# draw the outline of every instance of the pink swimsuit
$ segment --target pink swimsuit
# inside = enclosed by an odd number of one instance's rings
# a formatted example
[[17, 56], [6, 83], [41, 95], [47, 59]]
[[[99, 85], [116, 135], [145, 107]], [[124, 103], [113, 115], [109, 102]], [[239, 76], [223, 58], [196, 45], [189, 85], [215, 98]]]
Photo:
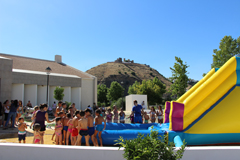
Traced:
[[[70, 131], [68, 132], [72, 133], [72, 128], [67, 130]], [[73, 126], [72, 125], [74, 124], [69, 123], [69, 125]]]

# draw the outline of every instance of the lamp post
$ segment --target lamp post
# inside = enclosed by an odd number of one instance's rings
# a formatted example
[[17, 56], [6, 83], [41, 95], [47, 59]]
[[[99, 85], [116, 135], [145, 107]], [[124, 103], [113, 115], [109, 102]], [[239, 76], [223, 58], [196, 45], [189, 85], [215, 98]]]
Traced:
[[[123, 107], [123, 96], [124, 94], [122, 90], [122, 92], [122, 109]], [[121, 83], [122, 87], [124, 83], [122, 80]]]
[[50, 67], [47, 67], [45, 70], [47, 74], [47, 92], [46, 103], [48, 106], [48, 92], [49, 80], [49, 76], [51, 71], [52, 71]]

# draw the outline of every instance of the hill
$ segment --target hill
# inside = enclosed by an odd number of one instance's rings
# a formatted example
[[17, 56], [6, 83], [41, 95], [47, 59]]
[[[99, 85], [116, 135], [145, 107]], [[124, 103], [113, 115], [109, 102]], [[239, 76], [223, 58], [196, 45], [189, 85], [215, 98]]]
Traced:
[[125, 62], [126, 61], [124, 58], [124, 62], [121, 61], [121, 57], [120, 60], [118, 59], [114, 62], [109, 62], [99, 65], [88, 70], [86, 72], [97, 77], [98, 81], [98, 84], [106, 84], [109, 88], [112, 81], [116, 81], [120, 83], [123, 82], [123, 85], [122, 85], [125, 89], [125, 93], [123, 94], [127, 95], [128, 89], [128, 87], [134, 83], [136, 81], [142, 82], [143, 80], [147, 80], [152, 79], [155, 77], [157, 77], [165, 84], [168, 89], [172, 83], [166, 78], [156, 70], [145, 64], [141, 64], [135, 63], [132, 61]]

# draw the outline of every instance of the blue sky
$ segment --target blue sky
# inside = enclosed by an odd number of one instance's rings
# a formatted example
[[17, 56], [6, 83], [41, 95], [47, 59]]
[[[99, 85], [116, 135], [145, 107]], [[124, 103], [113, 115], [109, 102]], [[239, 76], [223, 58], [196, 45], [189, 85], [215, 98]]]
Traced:
[[211, 0], [181, 0], [103, 0], [43, 0], [39, 1], [27, 0], [0, 0], [0, 53], [10, 54], [30, 57], [53, 60], [55, 54], [63, 55], [63, 62], [81, 70], [85, 71], [95, 66], [106, 62], [113, 61], [119, 57], [131, 59], [138, 63], [147, 64], [156, 69], [166, 77], [170, 77], [172, 73], [169, 68], [173, 66], [175, 61], [175, 56], [179, 57], [190, 66], [188, 70], [190, 78], [198, 80], [202, 79], [202, 74], [209, 71], [212, 60], [213, 49], [218, 48], [221, 39], [226, 35], [230, 35], [234, 38], [240, 37], [240, 23], [239, 19], [240, 15], [239, 8], [240, 4], [240, 0]]

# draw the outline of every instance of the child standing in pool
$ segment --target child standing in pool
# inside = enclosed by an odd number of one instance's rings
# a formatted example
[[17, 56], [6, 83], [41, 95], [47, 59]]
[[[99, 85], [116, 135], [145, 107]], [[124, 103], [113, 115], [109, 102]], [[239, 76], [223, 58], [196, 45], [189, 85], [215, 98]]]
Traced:
[[61, 122], [62, 118], [61, 117], [57, 117], [56, 120], [55, 132], [56, 138], [56, 145], [62, 145], [62, 128], [63, 130], [62, 120]]
[[72, 134], [73, 122], [72, 118], [70, 117], [72, 117], [71, 113], [67, 113], [67, 115], [66, 115], [68, 119], [67, 126], [68, 126], [68, 130], [66, 136], [66, 145], [69, 145], [69, 136], [71, 140], [71, 142], [73, 142], [71, 134]]
[[22, 139], [24, 144], [25, 142], [26, 136], [26, 132], [27, 126], [25, 122], [24, 124], [24, 119], [25, 118], [21, 117], [18, 119], [19, 125], [18, 123], [18, 128], [19, 132], [18, 133], [19, 143], [21, 143]]
[[42, 137], [42, 134], [40, 133], [41, 125], [39, 123], [35, 123], [34, 128], [34, 144], [40, 144], [40, 141]]
[[[102, 136], [101, 138], [102, 132], [103, 131], [104, 131], [106, 127], [106, 122], [102, 116], [100, 116], [101, 112], [99, 109], [97, 111], [96, 109], [96, 114], [95, 121], [96, 129], [94, 135], [95, 145], [98, 146], [97, 134], [98, 134], [100, 143], [100, 146], [103, 146], [102, 141]], [[102, 124], [104, 121], [104, 127]]]
[[112, 123], [112, 119], [113, 115], [111, 112], [111, 109], [106, 110], [108, 111], [107, 115], [106, 116], [107, 123]]

